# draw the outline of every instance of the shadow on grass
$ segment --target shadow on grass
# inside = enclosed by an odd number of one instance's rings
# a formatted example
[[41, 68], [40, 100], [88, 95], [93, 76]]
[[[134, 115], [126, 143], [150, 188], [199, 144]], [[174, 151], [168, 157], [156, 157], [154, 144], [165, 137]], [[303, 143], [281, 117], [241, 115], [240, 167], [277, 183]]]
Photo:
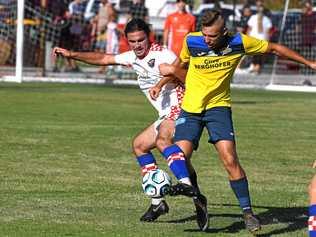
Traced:
[[[306, 207], [286, 207], [288, 208], [280, 207], [258, 206], [253, 206], [254, 208], [267, 209], [262, 212], [258, 213], [257, 216], [259, 218], [262, 225], [262, 230], [255, 236], [266, 237], [281, 234], [293, 232], [304, 229], [307, 231], [307, 226], [308, 212]], [[245, 228], [243, 220], [241, 214], [209, 214], [210, 220], [210, 229], [207, 230], [206, 233], [238, 233]], [[228, 226], [221, 228], [212, 228], [212, 219], [218, 217], [236, 218], [240, 220]], [[192, 215], [181, 219], [165, 221], [163, 222], [170, 223], [182, 223], [196, 220], [196, 215]], [[286, 224], [287, 226], [279, 229], [275, 229], [268, 232], [264, 234], [265, 226], [273, 224]], [[185, 232], [199, 232], [199, 229], [186, 229]], [[219, 206], [233, 207], [237, 205], [224, 204]], [[215, 206], [219, 204], [217, 204], [210, 204]]]

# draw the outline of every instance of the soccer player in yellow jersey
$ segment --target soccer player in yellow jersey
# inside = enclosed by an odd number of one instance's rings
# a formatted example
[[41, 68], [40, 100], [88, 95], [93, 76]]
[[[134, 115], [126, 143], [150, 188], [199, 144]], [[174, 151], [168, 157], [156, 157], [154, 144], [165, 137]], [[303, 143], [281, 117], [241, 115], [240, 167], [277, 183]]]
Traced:
[[[186, 159], [189, 159], [192, 154], [193, 150], [197, 149], [202, 132], [205, 126], [209, 134], [209, 142], [214, 145], [223, 164], [228, 174], [230, 185], [238, 200], [243, 213], [246, 228], [251, 232], [256, 232], [261, 228], [259, 221], [255, 216], [252, 211], [247, 179], [246, 174], [239, 162], [236, 150], [231, 108], [230, 83], [235, 70], [243, 55], [251, 55], [267, 53], [273, 53], [293, 60], [304, 64], [316, 70], [316, 62], [310, 61], [285, 46], [254, 38], [240, 33], [230, 34], [225, 27], [225, 22], [223, 16], [217, 11], [207, 11], [202, 17], [202, 28], [201, 32], [194, 32], [187, 35], [184, 41], [178, 66], [164, 64], [160, 66], [160, 72], [165, 76], [170, 76], [179, 75], [187, 70], [185, 81], [185, 85], [186, 89], [182, 105], [182, 110], [176, 122], [176, 129], [174, 137], [174, 144]], [[172, 195], [183, 194], [182, 190], [183, 186], [188, 189], [186, 185], [179, 183], [172, 188]], [[159, 93], [160, 88], [164, 81], [163, 79], [149, 92], [153, 98]]]

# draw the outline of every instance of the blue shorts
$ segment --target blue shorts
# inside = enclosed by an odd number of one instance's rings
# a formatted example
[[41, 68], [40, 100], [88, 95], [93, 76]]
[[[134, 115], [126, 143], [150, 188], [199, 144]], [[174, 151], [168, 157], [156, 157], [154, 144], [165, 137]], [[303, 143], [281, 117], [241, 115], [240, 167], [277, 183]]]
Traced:
[[221, 140], [226, 140], [235, 141], [231, 109], [230, 107], [215, 107], [204, 111], [201, 113], [189, 113], [183, 110], [181, 112], [176, 122], [176, 126], [174, 138], [174, 141], [186, 140], [192, 142], [194, 146], [194, 149], [197, 149], [202, 132], [204, 127], [206, 127], [209, 135], [209, 142], [214, 144]]

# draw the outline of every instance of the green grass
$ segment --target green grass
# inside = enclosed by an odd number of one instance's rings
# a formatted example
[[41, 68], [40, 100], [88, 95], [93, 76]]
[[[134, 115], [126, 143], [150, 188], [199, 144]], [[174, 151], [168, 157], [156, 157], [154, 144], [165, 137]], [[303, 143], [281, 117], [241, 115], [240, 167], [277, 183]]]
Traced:
[[[183, 197], [167, 198], [171, 209], [169, 214], [162, 217], [155, 223], [140, 223], [139, 218], [148, 207], [149, 201], [142, 193], [140, 183], [140, 172], [131, 150], [131, 141], [136, 134], [156, 118], [156, 114], [137, 88], [114, 88], [86, 85], [34, 84], [8, 84], [0, 83], [0, 148], [0, 236], [32, 237], [37, 236], [104, 236], [108, 237], [131, 236], [250, 236], [244, 229], [239, 208], [227, 181], [227, 176], [220, 163], [212, 146], [207, 143], [206, 132], [202, 138], [199, 149], [192, 158], [198, 173], [201, 187], [209, 202], [208, 206], [211, 219], [211, 227], [207, 234], [197, 231], [194, 210], [191, 200]], [[314, 172], [311, 167], [316, 151], [315, 141], [316, 137], [316, 98], [314, 94], [237, 90], [233, 90], [233, 114], [239, 158], [248, 175], [254, 209], [264, 224], [260, 236], [306, 236], [306, 213], [308, 204], [307, 185]], [[168, 170], [164, 161], [155, 153], [163, 169]]]

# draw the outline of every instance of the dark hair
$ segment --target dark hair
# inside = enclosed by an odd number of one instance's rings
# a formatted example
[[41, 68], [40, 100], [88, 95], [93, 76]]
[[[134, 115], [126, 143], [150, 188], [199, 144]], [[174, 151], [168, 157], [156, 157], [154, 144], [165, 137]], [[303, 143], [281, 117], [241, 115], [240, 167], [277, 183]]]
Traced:
[[125, 36], [127, 37], [127, 34], [130, 33], [138, 31], [144, 31], [147, 36], [149, 37], [151, 31], [148, 24], [143, 20], [138, 18], [132, 18], [127, 24], [124, 31]]
[[220, 11], [216, 10], [206, 10], [203, 15], [201, 19], [201, 23], [202, 27], [205, 26], [212, 26], [218, 19], [222, 18], [224, 21], [224, 17], [222, 16]]

